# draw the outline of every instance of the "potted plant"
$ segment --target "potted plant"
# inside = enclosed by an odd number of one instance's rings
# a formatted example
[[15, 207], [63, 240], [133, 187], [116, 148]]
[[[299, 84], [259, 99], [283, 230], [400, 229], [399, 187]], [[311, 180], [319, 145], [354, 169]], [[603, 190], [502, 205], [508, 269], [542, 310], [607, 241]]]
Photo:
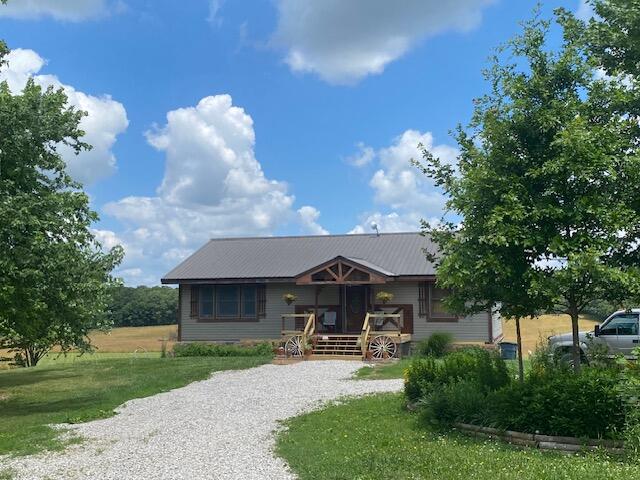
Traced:
[[312, 355], [313, 351], [313, 345], [311, 342], [307, 342], [305, 346], [304, 347], [304, 355], [307, 359], [308, 358]]
[[394, 296], [391, 292], [380, 291], [375, 294], [376, 301], [385, 305], [393, 300]]
[[286, 304], [289, 305], [293, 304], [296, 301], [297, 297], [295, 294], [291, 293], [285, 293], [282, 297]]

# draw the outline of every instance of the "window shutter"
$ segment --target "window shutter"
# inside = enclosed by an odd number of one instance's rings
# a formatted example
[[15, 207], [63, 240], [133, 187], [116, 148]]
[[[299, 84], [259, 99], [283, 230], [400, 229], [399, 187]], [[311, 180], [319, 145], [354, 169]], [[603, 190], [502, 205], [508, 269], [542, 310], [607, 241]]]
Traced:
[[266, 316], [266, 285], [262, 284], [257, 286], [257, 316], [260, 318]]
[[199, 313], [199, 287], [196, 285], [191, 285], [190, 292], [191, 290], [191, 306], [190, 317], [198, 317]]
[[427, 282], [420, 282], [418, 288], [418, 294], [419, 316], [422, 317], [426, 317], [428, 311], [427, 298], [428, 300], [427, 291]]

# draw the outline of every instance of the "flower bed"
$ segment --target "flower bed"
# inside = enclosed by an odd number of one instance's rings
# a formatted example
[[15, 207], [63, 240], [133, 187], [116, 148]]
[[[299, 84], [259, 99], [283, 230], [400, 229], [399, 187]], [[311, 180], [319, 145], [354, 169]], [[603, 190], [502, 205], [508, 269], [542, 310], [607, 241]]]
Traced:
[[[416, 359], [405, 372], [405, 394], [409, 402], [420, 410], [424, 423], [446, 425], [464, 424], [476, 426], [474, 432], [502, 438], [517, 444], [534, 446], [540, 448], [576, 451], [592, 440], [562, 441], [568, 438], [583, 439], [627, 440], [628, 448], [637, 455], [640, 442], [638, 412], [640, 393], [640, 372], [636, 365], [623, 362], [589, 367], [585, 366], [579, 374], [559, 364], [554, 364], [544, 352], [532, 361], [532, 370], [522, 382], [509, 375], [505, 363], [495, 353], [476, 348], [451, 352], [438, 362], [432, 359]], [[542, 439], [540, 432], [549, 437], [564, 437], [559, 441]], [[516, 436], [505, 438], [504, 432], [517, 432]]]

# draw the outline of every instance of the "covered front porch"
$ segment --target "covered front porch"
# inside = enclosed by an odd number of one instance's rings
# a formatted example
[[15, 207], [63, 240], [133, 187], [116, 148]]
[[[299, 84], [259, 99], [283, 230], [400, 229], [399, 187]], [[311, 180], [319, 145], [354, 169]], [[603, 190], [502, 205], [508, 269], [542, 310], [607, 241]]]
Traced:
[[382, 301], [376, 298], [376, 291], [380, 292], [391, 274], [369, 263], [345, 257], [339, 257], [300, 274], [296, 279], [296, 284], [313, 290], [314, 303], [310, 304], [295, 304], [295, 313], [282, 315], [282, 334], [284, 353], [289, 356], [315, 355], [382, 359], [401, 356], [402, 345], [409, 343], [413, 329], [413, 305]]

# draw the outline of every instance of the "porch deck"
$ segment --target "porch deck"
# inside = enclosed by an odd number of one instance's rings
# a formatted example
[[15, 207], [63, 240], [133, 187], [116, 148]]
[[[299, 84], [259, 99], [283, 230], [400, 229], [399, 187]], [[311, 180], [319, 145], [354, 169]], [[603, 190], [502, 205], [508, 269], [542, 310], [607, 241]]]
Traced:
[[[281, 334], [285, 357], [311, 358], [316, 359], [321, 357], [334, 358], [369, 360], [381, 360], [401, 357], [403, 346], [411, 341], [411, 334], [402, 332], [402, 314], [374, 313], [368, 312], [365, 316], [360, 334], [316, 332], [316, 318], [314, 313], [296, 314], [283, 315], [283, 327], [287, 319], [304, 319], [304, 329], [282, 330]], [[384, 327], [379, 330], [377, 326]], [[393, 326], [388, 328], [389, 323]]]

